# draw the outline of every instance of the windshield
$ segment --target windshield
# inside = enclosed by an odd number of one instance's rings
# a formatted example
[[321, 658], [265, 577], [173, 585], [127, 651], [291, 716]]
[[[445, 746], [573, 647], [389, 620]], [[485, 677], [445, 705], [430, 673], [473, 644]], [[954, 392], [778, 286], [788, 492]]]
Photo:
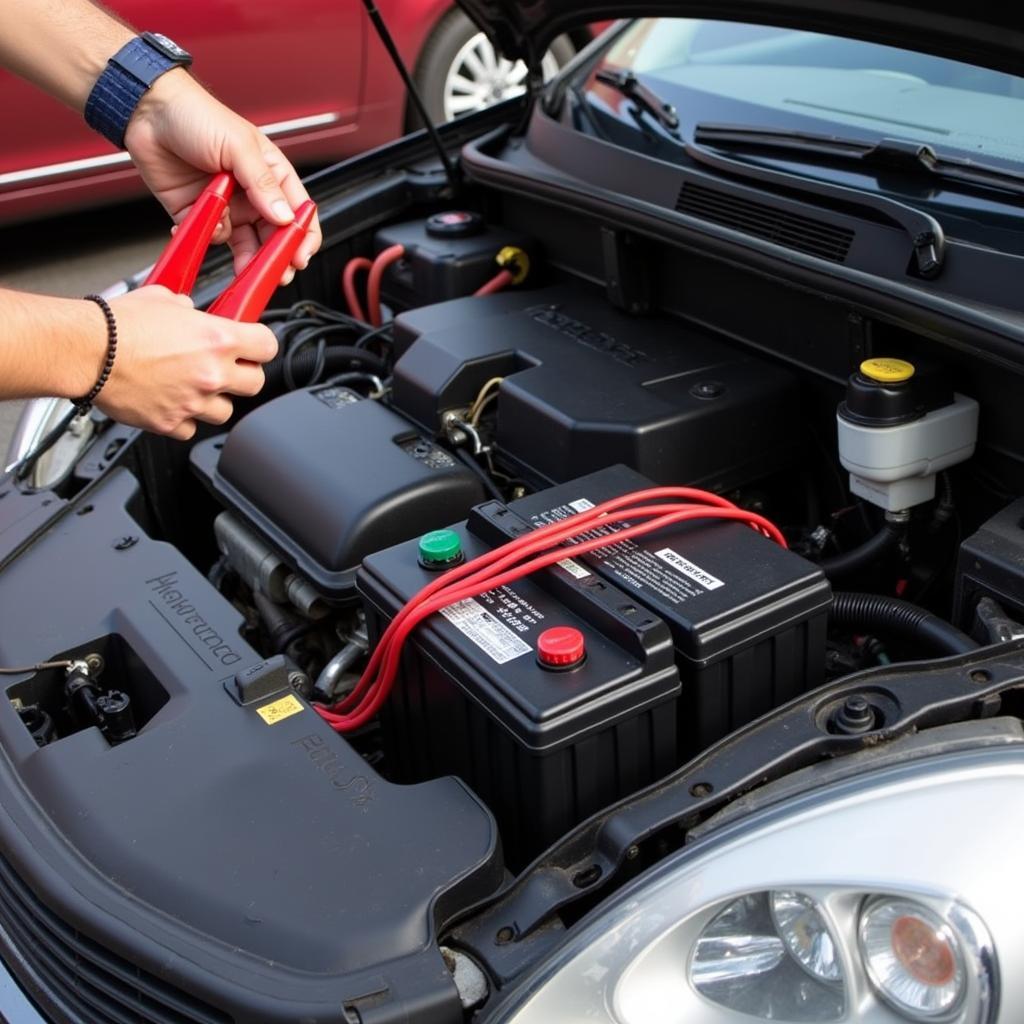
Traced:
[[[968, 155], [1018, 170], [1024, 162], [1024, 79], [902, 49], [808, 32], [727, 22], [685, 19], [646, 19], [633, 23], [605, 53], [600, 67], [632, 70], [645, 85], [678, 108], [683, 136], [690, 139], [696, 122], [718, 121], [802, 131], [831, 132], [868, 140], [897, 137], [930, 144], [937, 151], [959, 156]], [[587, 86], [588, 99], [612, 113], [622, 105], [623, 97], [592, 78]]]

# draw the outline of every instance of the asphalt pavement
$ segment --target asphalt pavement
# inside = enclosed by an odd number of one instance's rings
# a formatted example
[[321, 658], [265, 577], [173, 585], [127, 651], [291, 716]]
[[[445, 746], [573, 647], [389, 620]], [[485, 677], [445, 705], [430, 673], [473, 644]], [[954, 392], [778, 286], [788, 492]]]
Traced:
[[[169, 219], [154, 200], [147, 199], [120, 206], [0, 228], [0, 287], [63, 296], [79, 296], [102, 289], [153, 261], [168, 237]], [[4, 456], [22, 404], [18, 402], [0, 402], [0, 457]]]

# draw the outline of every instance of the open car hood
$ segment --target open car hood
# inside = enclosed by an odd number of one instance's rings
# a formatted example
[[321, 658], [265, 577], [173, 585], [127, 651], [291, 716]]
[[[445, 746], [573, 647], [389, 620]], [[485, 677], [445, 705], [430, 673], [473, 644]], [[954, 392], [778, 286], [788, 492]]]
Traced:
[[969, 5], [960, 0], [769, 0], [615, 0], [457, 0], [461, 7], [486, 31], [507, 56], [535, 60], [559, 34], [588, 23], [609, 19], [648, 16], [700, 17], [776, 25], [852, 37], [917, 50], [1017, 74], [1024, 74], [1024, 5], [986, 0]]

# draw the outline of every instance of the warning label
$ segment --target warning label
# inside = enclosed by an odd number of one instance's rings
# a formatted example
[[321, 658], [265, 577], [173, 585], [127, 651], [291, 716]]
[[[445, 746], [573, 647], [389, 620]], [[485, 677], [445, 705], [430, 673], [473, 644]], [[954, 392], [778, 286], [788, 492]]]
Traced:
[[714, 590], [725, 585], [723, 581], [706, 572], [699, 567], [670, 548], [665, 548], [655, 552], [656, 556], [708, 590]]
[[[543, 618], [542, 614], [512, 592], [503, 589], [482, 594], [480, 600], [469, 598], [441, 609], [441, 614], [472, 642], [498, 664], [503, 664], [530, 652], [534, 649], [518, 636], [516, 632], [526, 632], [533, 623]], [[502, 619], [515, 624], [510, 627]], [[485, 607], [480, 601], [487, 603], [491, 607]]]
[[625, 540], [600, 548], [588, 556], [600, 561], [619, 583], [638, 591], [646, 591], [657, 595], [670, 604], [677, 605], [706, 593], [708, 588], [650, 551], [641, 548], [631, 540]]
[[273, 702], [256, 709], [259, 716], [269, 725], [273, 725], [293, 715], [303, 711], [303, 706], [296, 696], [290, 694]]
[[[609, 543], [583, 557], [592, 564], [597, 562], [620, 583], [635, 590], [651, 592], [674, 606], [726, 585], [724, 581], [716, 577], [671, 548], [650, 550], [629, 539], [615, 541], [615, 534], [625, 528], [625, 524], [611, 524], [584, 531], [568, 542], [569, 546], [594, 538], [607, 537]], [[567, 519], [575, 514], [596, 507], [587, 499], [578, 499], [530, 516], [535, 527]], [[578, 559], [568, 558], [556, 563], [579, 580], [591, 574]]]

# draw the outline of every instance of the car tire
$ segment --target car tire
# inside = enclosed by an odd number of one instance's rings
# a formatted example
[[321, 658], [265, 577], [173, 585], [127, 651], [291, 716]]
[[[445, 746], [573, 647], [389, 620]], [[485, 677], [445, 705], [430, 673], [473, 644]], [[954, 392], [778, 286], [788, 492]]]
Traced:
[[[428, 113], [435, 123], [442, 123], [525, 91], [525, 68], [521, 62], [513, 63], [498, 56], [486, 35], [461, 10], [453, 9], [441, 20], [427, 41], [418, 60], [414, 76]], [[575, 48], [567, 36], [556, 39], [545, 55], [542, 66], [547, 79], [574, 56]], [[410, 112], [410, 127], [418, 127], [418, 119]]]

